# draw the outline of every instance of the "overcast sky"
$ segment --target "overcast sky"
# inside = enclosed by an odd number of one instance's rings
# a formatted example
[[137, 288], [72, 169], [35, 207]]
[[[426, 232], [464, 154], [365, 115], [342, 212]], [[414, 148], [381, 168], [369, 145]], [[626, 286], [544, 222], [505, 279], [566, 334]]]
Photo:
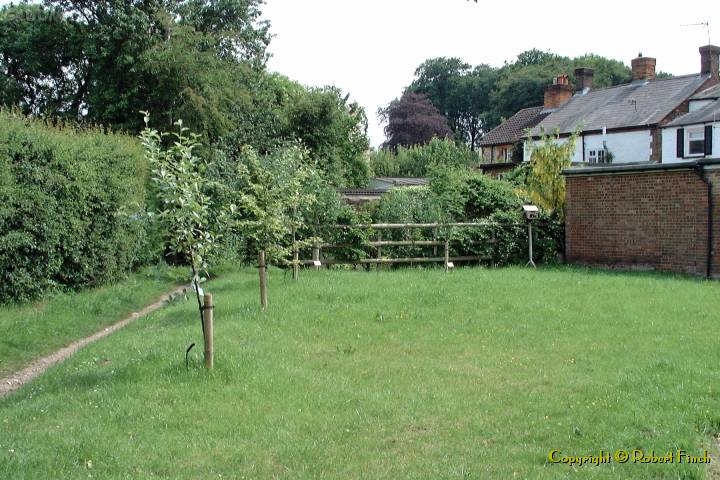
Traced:
[[[515, 58], [518, 53], [533, 48], [570, 56], [594, 53], [628, 63], [638, 52], [657, 58], [657, 69], [677, 75], [699, 72], [700, 66], [698, 47], [709, 43], [705, 27], [680, 25], [710, 21], [712, 43], [720, 45], [720, 0], [685, 0], [673, 3], [656, 0], [610, 0], [480, 1], [476, 3], [465, 0], [266, 0], [263, 16], [271, 22], [274, 37], [270, 47], [270, 68], [304, 84], [313, 86], [336, 85], [365, 107], [369, 116], [371, 144], [376, 147], [385, 139], [376, 115], [377, 110], [401, 94], [403, 88], [411, 82], [415, 68], [427, 58], [442, 56], [456, 56], [474, 65], [482, 63], [498, 66]], [[0, 5], [10, 1], [0, 0]]]
[[709, 43], [705, 27], [684, 27], [680, 25], [710, 21], [712, 43], [720, 44], [720, 0], [684, 0], [680, 2], [645, 1], [637, 0], [580, 2], [576, 0], [524, 1], [407, 0], [266, 0], [264, 11], [275, 36], [270, 46], [272, 57], [269, 67], [307, 85], [336, 85], [365, 107], [369, 116], [371, 144], [377, 146], [385, 139], [376, 115], [377, 109], [401, 94], [403, 88], [412, 81], [414, 69], [427, 58], [442, 56], [456, 56], [473, 65], [483, 63], [498, 66], [515, 58], [518, 53], [533, 48], [570, 56], [593, 53], [620, 60], [627, 64], [639, 53], [657, 58], [657, 68], [676, 75], [700, 72], [699, 46]]

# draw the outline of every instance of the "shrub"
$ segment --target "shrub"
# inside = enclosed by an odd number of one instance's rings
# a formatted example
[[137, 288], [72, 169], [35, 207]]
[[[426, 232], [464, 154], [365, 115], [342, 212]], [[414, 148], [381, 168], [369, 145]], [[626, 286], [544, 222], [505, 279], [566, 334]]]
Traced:
[[158, 245], [152, 243], [146, 232], [150, 229], [144, 210], [148, 169], [139, 143], [128, 136], [104, 133], [99, 129], [82, 129], [66, 125], [54, 126], [39, 120], [31, 120], [4, 110], [0, 114], [0, 257], [0, 271], [4, 274], [0, 286], [0, 302], [30, 299], [53, 287], [73, 288], [97, 285], [120, 278], [140, 263], [154, 260]]
[[[441, 231], [437, 232], [439, 240], [449, 235], [453, 242], [451, 255], [484, 257], [487, 263], [497, 265], [527, 262], [528, 248], [527, 225], [522, 214], [521, 206], [529, 200], [521, 197], [511, 184], [463, 169], [434, 165], [430, 172], [431, 182], [430, 186], [395, 189], [384, 195], [373, 211], [373, 221], [380, 223], [406, 223], [465, 222], [486, 221], [488, 226], [481, 227], [454, 227], [449, 232]], [[534, 223], [534, 254], [536, 262], [553, 262], [556, 258], [557, 252], [562, 251], [564, 232], [562, 225], [557, 216], [542, 213], [540, 219]], [[385, 239], [402, 240], [433, 240], [433, 232], [428, 229], [387, 231], [383, 234]], [[426, 247], [387, 247], [382, 250], [395, 256], [427, 255]]]
[[449, 139], [433, 138], [428, 144], [415, 146], [407, 148], [398, 146], [396, 154], [386, 148], [370, 154], [370, 165], [373, 175], [378, 176], [423, 177], [427, 175], [432, 164], [443, 165], [458, 167], [468, 167], [479, 162], [478, 154], [470, 150], [466, 145], [457, 143]]

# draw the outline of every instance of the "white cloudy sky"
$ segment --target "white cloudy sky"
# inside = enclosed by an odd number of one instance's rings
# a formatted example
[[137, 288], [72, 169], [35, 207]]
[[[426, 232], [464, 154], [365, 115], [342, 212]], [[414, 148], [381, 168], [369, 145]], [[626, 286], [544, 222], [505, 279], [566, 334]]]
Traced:
[[[415, 68], [425, 59], [440, 56], [456, 56], [472, 64], [487, 63], [498, 67], [524, 50], [535, 48], [569, 56], [593, 53], [628, 62], [640, 52], [658, 59], [657, 68], [678, 75], [700, 71], [698, 47], [709, 42], [704, 27], [684, 27], [680, 25], [710, 21], [712, 43], [720, 44], [720, 0], [685, 0], [671, 3], [658, 0], [543, 0], [487, 1], [471, 2], [464, 0], [266, 0], [263, 16], [271, 22], [274, 38], [270, 46], [272, 57], [269, 67], [307, 85], [336, 85], [365, 107], [370, 120], [370, 136], [374, 146], [385, 139], [376, 116], [376, 110], [401, 94], [403, 88], [411, 82]], [[10, 1], [0, 0], [0, 5]]]
[[681, 2], [634, 0], [579, 1], [575, 0], [516, 1], [416, 0], [266, 0], [264, 11], [275, 35], [270, 47], [273, 55], [269, 67], [307, 85], [338, 85], [366, 108], [370, 121], [370, 134], [373, 146], [382, 143], [384, 136], [375, 114], [377, 109], [401, 94], [403, 88], [411, 82], [415, 68], [428, 57], [456, 56], [472, 64], [487, 63], [499, 67], [522, 51], [535, 48], [569, 56], [594, 53], [628, 62], [639, 53], [657, 58], [657, 69], [679, 75], [700, 71], [698, 47], [709, 43], [704, 27], [684, 27], [680, 25], [709, 21], [713, 43], [720, 44], [720, 0], [685, 0]]

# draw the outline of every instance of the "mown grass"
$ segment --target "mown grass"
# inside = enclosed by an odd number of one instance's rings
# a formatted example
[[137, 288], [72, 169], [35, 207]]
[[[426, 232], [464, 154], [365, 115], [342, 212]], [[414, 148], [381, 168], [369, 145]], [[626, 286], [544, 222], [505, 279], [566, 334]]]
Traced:
[[500, 270], [468, 269], [445, 274], [437, 270], [406, 270], [387, 272], [304, 272], [297, 284], [276, 270], [270, 277], [270, 309], [259, 313], [255, 270], [226, 275], [207, 286], [216, 295], [216, 369], [211, 374], [200, 368], [202, 348], [195, 347], [191, 368], [184, 367], [184, 348], [201, 340], [194, 303], [181, 301], [92, 346], [0, 403], [0, 478], [287, 478], [389, 478], [704, 478], [706, 466], [612, 464], [572, 468], [547, 462], [551, 448], [577, 455], [607, 450], [640, 448], [662, 454], [681, 448], [699, 454], [720, 428], [720, 353], [717, 340], [718, 284], [709, 282], [651, 275], [606, 273], [564, 268], [535, 271], [513, 268]]
[[0, 378], [23, 367], [35, 359], [52, 352], [122, 319], [129, 314], [156, 300], [161, 294], [171, 289], [178, 284], [184, 271], [164, 266], [147, 267], [125, 280], [114, 285], [88, 290], [78, 293], [57, 293], [35, 303], [15, 306], [0, 306]]

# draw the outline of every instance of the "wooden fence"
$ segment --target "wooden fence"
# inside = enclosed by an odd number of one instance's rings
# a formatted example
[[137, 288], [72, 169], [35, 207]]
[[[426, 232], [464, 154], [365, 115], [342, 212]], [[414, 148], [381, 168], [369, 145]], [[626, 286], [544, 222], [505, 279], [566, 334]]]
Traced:
[[[367, 265], [433, 263], [443, 263], [446, 271], [454, 267], [454, 262], [479, 262], [491, 260], [490, 258], [481, 256], [450, 256], [452, 243], [457, 241], [452, 239], [452, 230], [458, 228], [476, 228], [492, 226], [496, 224], [489, 222], [476, 222], [472, 223], [422, 223], [339, 225], [332, 225], [331, 229], [355, 229], [374, 230], [378, 232], [377, 240], [365, 242], [360, 246], [374, 248], [376, 254], [374, 258], [366, 258], [350, 260], [328, 259], [323, 258], [323, 250], [357, 247], [360, 245], [324, 243], [316, 243], [313, 249], [312, 259], [299, 260], [297, 249], [294, 253], [294, 272], [296, 276], [298, 265], [309, 265], [318, 268], [324, 265]], [[421, 257], [409, 257], [391, 258], [383, 257], [383, 247], [409, 246], [432, 247], [433, 256]], [[383, 240], [382, 231], [393, 230], [416, 230], [418, 229], [432, 230], [433, 240]], [[494, 237], [485, 241], [462, 242], [465, 245], [491, 244], [496, 241]], [[445, 232], [442, 240], [439, 232]], [[442, 257], [439, 253], [439, 247], [442, 247]]]

